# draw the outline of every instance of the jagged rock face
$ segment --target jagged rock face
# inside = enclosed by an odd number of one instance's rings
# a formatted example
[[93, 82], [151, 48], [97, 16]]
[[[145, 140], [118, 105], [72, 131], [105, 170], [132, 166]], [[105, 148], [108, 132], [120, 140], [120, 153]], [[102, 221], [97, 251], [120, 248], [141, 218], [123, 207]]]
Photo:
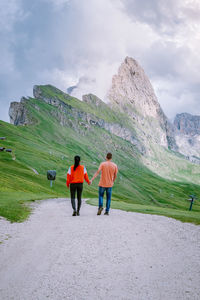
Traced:
[[[63, 107], [62, 112], [61, 110], [53, 111], [53, 115], [60, 123], [63, 126], [71, 127], [72, 128], [76, 131], [80, 133], [81, 128], [85, 128], [89, 130], [91, 128], [94, 126], [102, 128], [115, 135], [122, 138], [127, 141], [131, 142], [134, 146], [136, 146], [138, 150], [141, 154], [145, 154], [145, 149], [140, 142], [133, 134], [130, 130], [124, 127], [119, 124], [111, 123], [106, 122], [106, 121], [95, 116], [91, 114], [79, 111], [75, 109], [74, 108], [69, 110], [69, 107], [65, 106], [67, 107]], [[69, 117], [68, 116], [73, 117], [73, 123]]]
[[174, 124], [178, 132], [188, 135], [194, 136], [195, 135], [200, 135], [200, 116], [195, 116], [188, 113], [184, 113], [180, 114], [177, 114], [174, 121]]
[[91, 94], [86, 94], [88, 95], [83, 95], [82, 98], [83, 101], [90, 104], [95, 105], [97, 107], [104, 105], [105, 105], [103, 101], [95, 95]]
[[28, 111], [25, 104], [27, 100], [26, 98], [22, 97], [20, 102], [11, 102], [9, 110], [10, 123], [16, 125], [25, 125], [32, 124], [32, 120], [29, 118]]
[[200, 135], [191, 136], [189, 135], [181, 134], [177, 134], [175, 137], [177, 145], [178, 145], [178, 152], [179, 152], [185, 156], [186, 158], [192, 162], [200, 164]]
[[63, 95], [62, 96], [66, 99], [68, 99], [71, 97], [67, 94], [66, 94], [60, 90], [53, 86], [49, 85], [46, 86], [50, 86], [53, 93], [54, 91], [55, 95], [46, 97], [44, 96], [42, 91], [40, 87], [41, 86], [35, 85], [33, 88], [33, 96], [37, 99], [44, 101], [49, 104], [57, 107], [62, 103], [60, 102], [65, 103], [63, 102], [55, 96], [57, 92], [58, 93]]
[[178, 146], [178, 151], [184, 155], [191, 161], [200, 164], [200, 116], [194, 116], [190, 114], [186, 113], [181, 113], [183, 114], [177, 114], [174, 121], [174, 126], [176, 130], [176, 134], [175, 139], [176, 139], [176, 143]]
[[144, 144], [148, 144], [150, 139], [151, 139], [153, 143], [159, 144], [165, 147], [169, 147], [175, 151], [177, 148], [174, 137], [174, 129], [163, 112], [158, 102], [152, 86], [144, 71], [134, 59], [127, 57], [121, 65], [119, 69], [118, 74], [113, 76], [111, 89], [109, 90], [108, 95], [109, 100], [112, 107], [119, 109], [126, 113], [133, 121], [135, 127]]
[[148, 116], [152, 117], [157, 118], [161, 112], [161, 109], [156, 97], [154, 91], [150, 82], [143, 69], [139, 65], [136, 60], [126, 57], [125, 61], [121, 65], [118, 71], [118, 74], [113, 76], [111, 89], [109, 90], [108, 97], [112, 104], [118, 104], [121, 108], [126, 110], [127, 105], [130, 107], [135, 108], [136, 111], [142, 114], [143, 117]]

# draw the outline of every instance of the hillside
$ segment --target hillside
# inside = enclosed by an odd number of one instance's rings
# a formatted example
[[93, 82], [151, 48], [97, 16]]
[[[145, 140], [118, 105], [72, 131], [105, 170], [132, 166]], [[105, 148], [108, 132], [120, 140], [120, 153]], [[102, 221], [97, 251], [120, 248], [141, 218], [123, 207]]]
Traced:
[[[40, 199], [60, 197], [70, 197], [65, 185], [67, 168], [72, 164], [74, 155], [79, 154], [82, 159], [82, 163], [86, 165], [90, 178], [109, 150], [113, 153], [113, 161], [117, 163], [119, 168], [119, 174], [113, 190], [113, 206], [130, 210], [167, 215], [186, 221], [200, 223], [199, 211], [200, 206], [197, 201], [193, 208], [193, 212], [188, 212], [189, 204], [187, 200], [189, 195], [193, 193], [200, 197], [200, 186], [193, 183], [198, 182], [198, 166], [192, 164], [175, 153], [158, 145], [159, 155], [171, 160], [172, 167], [170, 169], [171, 174], [176, 174], [179, 181], [174, 181], [161, 177], [146, 167], [142, 161], [146, 160], [147, 165], [149, 157], [145, 155], [144, 146], [138, 136], [137, 131], [125, 112], [112, 108], [93, 95], [86, 95], [81, 101], [66, 94], [52, 86], [34, 86], [34, 98], [23, 98], [19, 104], [15, 102], [11, 104], [10, 112], [12, 121], [15, 125], [0, 121], [0, 136], [7, 139], [0, 141], [0, 146], [13, 149], [13, 153], [0, 152], [0, 173], [1, 179], [0, 188], [1, 192], [0, 209], [0, 215], [14, 221], [23, 220], [28, 214], [31, 206], [27, 206], [28, 201]], [[90, 188], [85, 184], [83, 197], [91, 198], [90, 202], [97, 205], [97, 187], [98, 179]], [[55, 183], [51, 189], [46, 178], [46, 172], [49, 168], [58, 171]], [[166, 164], [169, 168], [169, 161], [163, 161], [157, 160], [159, 167]], [[38, 176], [34, 171], [35, 169], [39, 174]]]

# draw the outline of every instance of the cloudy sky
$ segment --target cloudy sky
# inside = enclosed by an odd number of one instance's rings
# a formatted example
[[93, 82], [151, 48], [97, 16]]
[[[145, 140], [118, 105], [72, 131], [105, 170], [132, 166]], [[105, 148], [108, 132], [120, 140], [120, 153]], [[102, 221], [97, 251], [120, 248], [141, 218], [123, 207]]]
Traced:
[[77, 84], [76, 96], [80, 98], [83, 93], [93, 92], [101, 98], [106, 100], [106, 93], [111, 83], [111, 76], [116, 73], [119, 66], [126, 56], [130, 56], [136, 59], [144, 69], [152, 83], [159, 101], [166, 115], [171, 119], [178, 113], [187, 112], [200, 115], [200, 57], [199, 53], [200, 45], [200, 0], [59, 0], [0, 0], [0, 119], [8, 121], [8, 110], [10, 101], [19, 101], [22, 96], [32, 96], [32, 88], [34, 84], [52, 84], [64, 91], [70, 86]]

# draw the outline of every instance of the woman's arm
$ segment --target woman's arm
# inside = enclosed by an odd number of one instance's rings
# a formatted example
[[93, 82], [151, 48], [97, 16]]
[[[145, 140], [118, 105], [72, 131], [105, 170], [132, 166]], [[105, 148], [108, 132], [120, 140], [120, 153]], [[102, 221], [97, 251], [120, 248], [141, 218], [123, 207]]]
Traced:
[[86, 168], [84, 166], [84, 178], [85, 180], [88, 184], [89, 186], [91, 183], [91, 181], [89, 179]]
[[66, 184], [69, 189], [69, 186], [71, 182], [71, 166], [68, 170], [67, 175], [67, 177]]

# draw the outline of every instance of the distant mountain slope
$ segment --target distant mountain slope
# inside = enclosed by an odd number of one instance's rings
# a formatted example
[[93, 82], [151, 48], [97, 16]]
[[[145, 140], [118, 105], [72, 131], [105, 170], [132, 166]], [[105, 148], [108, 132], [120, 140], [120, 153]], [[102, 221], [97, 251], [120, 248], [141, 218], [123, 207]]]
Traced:
[[195, 116], [187, 113], [183, 113], [181, 114], [177, 114], [174, 121], [174, 124], [176, 131], [175, 139], [178, 146], [179, 152], [186, 156], [189, 160], [195, 163], [200, 164], [200, 116]]
[[192, 114], [186, 113], [180, 113], [182, 114], [177, 114], [174, 121], [174, 124], [177, 130], [184, 134], [192, 136], [196, 135], [200, 135], [200, 116], [190, 115]]

